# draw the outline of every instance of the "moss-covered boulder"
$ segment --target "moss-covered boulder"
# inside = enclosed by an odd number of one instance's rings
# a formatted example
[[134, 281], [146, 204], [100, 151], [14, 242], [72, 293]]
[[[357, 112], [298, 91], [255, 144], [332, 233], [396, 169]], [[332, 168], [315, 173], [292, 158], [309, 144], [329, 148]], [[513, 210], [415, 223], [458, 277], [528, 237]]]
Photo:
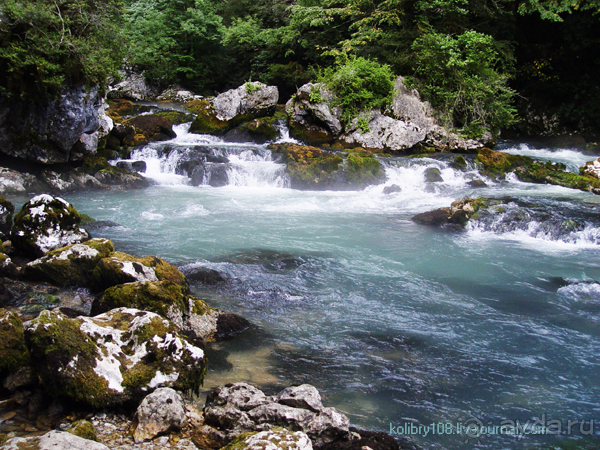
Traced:
[[202, 383], [205, 372], [204, 352], [181, 337], [172, 323], [156, 314], [134, 309], [120, 308], [92, 318], [82, 317], [70, 319], [58, 313], [45, 311], [30, 323], [25, 331], [25, 338], [34, 366], [47, 392], [53, 396], [63, 397], [95, 407], [104, 407], [140, 400], [144, 395], [158, 387], [170, 387], [180, 390], [191, 390], [197, 392]]
[[189, 295], [181, 286], [170, 281], [164, 281], [156, 282], [145, 281], [122, 284], [108, 288], [97, 302], [94, 302], [93, 313], [108, 311], [114, 308], [122, 307], [133, 308], [154, 312], [169, 320], [176, 325], [179, 330], [195, 342], [203, 342], [212, 341], [218, 338], [225, 324], [221, 317], [226, 314], [217, 309], [211, 308], [202, 300]]
[[0, 238], [4, 238], [8, 236], [11, 230], [14, 211], [15, 210], [14, 205], [10, 202], [0, 195]]
[[507, 173], [514, 171], [518, 167], [525, 167], [530, 165], [534, 162], [531, 158], [524, 156], [516, 155], [495, 151], [488, 148], [483, 148], [478, 151], [475, 161], [480, 167], [481, 173], [493, 179], [504, 179]]
[[0, 376], [15, 372], [21, 368], [30, 366], [30, 358], [28, 350], [25, 344], [23, 323], [17, 314], [8, 311], [4, 309], [0, 309]]
[[22, 277], [35, 281], [47, 281], [59, 286], [74, 286], [91, 287], [94, 283], [93, 270], [102, 259], [108, 257], [115, 251], [112, 243], [109, 239], [98, 238], [89, 240], [80, 244], [74, 244], [51, 251], [44, 256], [22, 267]]
[[72, 423], [70, 427], [67, 430], [67, 432], [84, 439], [92, 441], [97, 441], [97, 433], [95, 428], [93, 424], [87, 420], [79, 420]]
[[196, 100], [187, 105], [188, 110], [192, 110], [198, 115], [191, 125], [190, 131], [194, 133], [222, 135], [241, 123], [269, 115], [274, 112], [279, 96], [276, 86], [268, 86], [259, 82], [249, 82], [237, 88], [227, 91], [210, 100]]
[[111, 165], [104, 157], [95, 156], [84, 159], [82, 167], [76, 170], [74, 174], [75, 177], [82, 174], [86, 174], [95, 178], [99, 185], [98, 187], [140, 188], [144, 188], [149, 186], [149, 182], [141, 175], [121, 167]]
[[141, 145], [149, 142], [169, 140], [175, 138], [177, 134], [172, 130], [173, 123], [167, 118], [154, 114], [147, 114], [145, 115], [141, 115], [128, 119], [123, 122], [124, 125], [133, 127], [135, 131], [134, 137], [130, 140], [125, 140], [124, 144], [131, 146]]
[[155, 117], [156, 116], [163, 118], [175, 125], [191, 122], [194, 118], [192, 114], [186, 113], [182, 111], [172, 110], [163, 110], [155, 113]]
[[514, 171], [522, 181], [537, 183], [547, 183], [590, 192], [596, 194], [600, 194], [600, 180], [594, 176], [577, 174], [566, 171], [565, 165], [560, 163], [542, 162], [536, 162], [527, 166], [519, 167]]
[[592, 161], [588, 161], [585, 165], [580, 168], [580, 174], [584, 176], [594, 177], [592, 178], [600, 179], [600, 157], [596, 160]]
[[442, 227], [457, 230], [462, 230], [469, 221], [476, 216], [477, 212], [488, 205], [490, 201], [485, 198], [481, 198], [471, 199], [467, 198], [462, 200], [456, 201], [452, 203], [450, 208], [445, 207], [415, 215], [410, 219], [419, 224]]
[[284, 144], [271, 144], [269, 147], [275, 155], [279, 154], [286, 165], [286, 170], [290, 177], [292, 188], [317, 190], [322, 189], [347, 190], [359, 189], [371, 184], [378, 184], [385, 181], [385, 174], [380, 162], [375, 157], [357, 153], [349, 153], [344, 160], [340, 153], [328, 152], [316, 147], [286, 143]]
[[24, 205], [21, 210], [15, 217], [11, 232], [12, 240], [15, 250], [29, 256], [40, 257], [47, 251], [71, 244], [82, 242], [90, 238], [89, 234], [79, 226], [81, 218], [76, 209], [66, 201], [58, 197], [43, 194], [33, 198]]
[[153, 256], [137, 257], [120, 252], [114, 252], [108, 257], [101, 259], [93, 271], [93, 275], [96, 285], [100, 289], [104, 289], [121, 284], [139, 281], [169, 281], [178, 285], [186, 292], [188, 292], [188, 285], [184, 275], [179, 270], [162, 259]]

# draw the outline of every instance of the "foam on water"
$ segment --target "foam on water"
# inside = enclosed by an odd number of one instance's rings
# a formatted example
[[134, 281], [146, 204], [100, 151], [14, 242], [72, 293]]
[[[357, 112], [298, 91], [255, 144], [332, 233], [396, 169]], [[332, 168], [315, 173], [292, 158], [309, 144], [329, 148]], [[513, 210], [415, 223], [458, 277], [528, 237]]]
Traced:
[[565, 164], [567, 168], [570, 172], [579, 173], [579, 168], [587, 162], [597, 159], [600, 155], [594, 154], [586, 154], [578, 150], [566, 149], [536, 148], [527, 144], [522, 143], [502, 150], [501, 151], [512, 154], [526, 156], [543, 161], [557, 162]]

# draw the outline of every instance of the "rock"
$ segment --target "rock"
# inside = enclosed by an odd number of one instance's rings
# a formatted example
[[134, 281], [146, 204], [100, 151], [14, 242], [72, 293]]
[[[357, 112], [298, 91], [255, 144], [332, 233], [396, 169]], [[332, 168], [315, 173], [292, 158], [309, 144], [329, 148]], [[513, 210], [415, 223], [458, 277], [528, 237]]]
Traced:
[[120, 82], [113, 86], [110, 86], [107, 93], [107, 98], [112, 99], [126, 99], [135, 101], [148, 100], [152, 99], [158, 95], [158, 90], [147, 84], [144, 73], [136, 73], [131, 71], [127, 71], [130, 73], [124, 72], [121, 75], [125, 78]]
[[101, 259], [94, 269], [93, 274], [98, 289], [106, 289], [112, 286], [139, 281], [169, 281], [181, 287], [184, 292], [188, 292], [188, 286], [184, 276], [179, 270], [162, 259], [152, 256], [148, 256], [140, 258], [120, 252], [114, 252], [108, 257]]
[[227, 173], [230, 166], [227, 164], [213, 163], [208, 162], [204, 163], [200, 163], [193, 168], [191, 176], [191, 186], [208, 185], [218, 187], [226, 186], [229, 182]]
[[12, 225], [14, 210], [14, 205], [3, 197], [0, 195], [0, 237], [3, 241], [8, 236], [9, 236]]
[[59, 449], [80, 450], [109, 450], [109, 446], [90, 440], [79, 437], [71, 433], [55, 430], [53, 430], [40, 437], [36, 436], [25, 438], [13, 438], [8, 440], [2, 449], [7, 450], [33, 449], [38, 450], [55, 450]]
[[580, 174], [584, 176], [589, 176], [600, 180], [600, 157], [596, 160], [587, 162], [585, 165], [580, 168]]
[[384, 149], [394, 151], [403, 151], [412, 148], [426, 139], [427, 130], [411, 122], [395, 119], [384, 115], [377, 111], [370, 111], [368, 120], [369, 131], [365, 133], [358, 127], [358, 119], [354, 119], [351, 125], [340, 139], [347, 144], [359, 145], [366, 148], [375, 149]]
[[402, 437], [402, 446], [400, 446], [394, 437], [384, 432], [361, 430], [354, 428], [350, 428], [352, 438], [345, 440], [339, 440], [323, 446], [322, 445], [321, 450], [365, 450], [369, 449], [374, 450], [420, 450], [422, 449], [410, 441], [406, 437]]
[[97, 433], [92, 423], [87, 420], [80, 420], [71, 424], [71, 426], [66, 431], [70, 433], [81, 438], [86, 439], [92, 441], [97, 441]]
[[181, 103], [189, 102], [195, 100], [199, 100], [203, 98], [201, 95], [196, 95], [190, 91], [184, 90], [177, 86], [172, 86], [161, 93], [156, 99], [160, 101], [164, 101], [183, 102]]
[[330, 142], [344, 131], [340, 120], [342, 113], [342, 108], [333, 106], [334, 94], [321, 83], [307, 83], [299, 88], [295, 95], [286, 104], [285, 110], [288, 115], [288, 124], [292, 135], [297, 138], [309, 143], [315, 143]]
[[463, 138], [456, 134], [439, 125], [435, 125], [430, 128], [423, 143], [424, 146], [434, 148], [441, 151], [455, 151], [472, 153], [476, 153], [479, 149], [483, 148], [487, 145], [493, 145], [494, 141], [493, 136], [487, 131], [481, 139], [482, 140], [467, 139]]
[[43, 257], [29, 263], [22, 268], [22, 277], [36, 281], [47, 281], [60, 286], [73, 286], [90, 287], [94, 285], [93, 270], [102, 259], [108, 257], [115, 251], [112, 242], [107, 239], [100, 238], [89, 240], [83, 243], [69, 245], [49, 252]]
[[390, 194], [402, 192], [402, 188], [399, 186], [395, 184], [392, 184], [392, 185], [384, 187], [383, 192], [384, 195], [390, 195]]
[[478, 180], [472, 180], [467, 183], [468, 185], [472, 187], [479, 188], [487, 187], [488, 185], [482, 180], [476, 179]]
[[302, 189], [329, 189], [348, 190], [359, 189], [371, 184], [378, 184], [385, 181], [385, 173], [379, 161], [373, 157], [351, 152], [344, 160], [339, 154], [323, 151], [317, 147], [303, 146], [296, 144], [286, 143], [284, 144], [272, 144], [268, 147], [276, 155], [280, 154], [286, 165], [286, 171], [291, 178], [291, 188]]
[[0, 308], [0, 375], [14, 374], [23, 368], [28, 368], [30, 363], [30, 358], [29, 353], [25, 344], [23, 323], [17, 314]]
[[313, 450], [312, 443], [307, 435], [300, 431], [292, 432], [283, 428], [279, 428], [255, 433], [243, 434], [221, 450], [262, 450], [266, 449], [271, 450]]
[[[303, 431], [308, 435], [314, 444], [319, 446], [348, 436], [349, 419], [332, 408], [323, 408], [320, 404], [320, 397], [311, 386], [307, 385], [285, 391], [274, 397], [268, 397], [260, 390], [245, 383], [236, 383], [222, 386], [217, 388], [208, 396], [204, 410], [205, 423], [227, 433], [231, 436], [237, 436], [242, 433], [250, 431], [265, 431], [279, 425], [293, 431]], [[277, 402], [280, 396], [286, 401], [293, 403], [299, 407], [288, 406]]]
[[83, 229], [78, 227], [82, 218], [74, 207], [61, 198], [43, 194], [33, 198], [26, 203], [15, 217], [11, 232], [12, 240], [15, 250], [27, 255], [38, 257], [42, 256], [47, 251], [75, 243], [79, 243], [89, 239], [89, 234]]
[[191, 267], [183, 268], [182, 270], [185, 275], [187, 280], [193, 282], [200, 282], [204, 284], [211, 285], [215, 285], [225, 283], [228, 281], [227, 276], [223, 273], [213, 269], [202, 267], [193, 266]]
[[263, 144], [269, 141], [273, 141], [280, 137], [281, 134], [279, 130], [275, 125], [277, 120], [272, 117], [256, 119], [243, 123], [237, 127], [227, 132], [223, 138], [228, 142], [254, 142], [258, 144]]
[[485, 208], [489, 203], [487, 199], [483, 198], [467, 199], [453, 202], [450, 208], [440, 208], [436, 210], [418, 214], [412, 217], [413, 221], [420, 224], [426, 225], [446, 227], [451, 229], [458, 230], [463, 229], [466, 224], [481, 208]]
[[29, 192], [42, 190], [41, 184], [34, 175], [19, 172], [11, 169], [0, 167], [0, 194], [6, 195], [7, 194], [25, 194]]
[[163, 118], [171, 122], [173, 125], [187, 123], [193, 121], [194, 117], [193, 115], [181, 111], [173, 110], [163, 110], [155, 113], [156, 116]]
[[123, 122], [123, 125], [133, 127], [135, 131], [135, 136], [131, 139], [125, 139], [124, 143], [130, 146], [134, 146], [142, 144], [141, 139], [136, 136], [143, 136], [143, 144], [156, 141], [163, 141], [175, 138], [176, 134], [173, 130], [171, 121], [158, 115], [152, 114], [144, 114], [128, 119]]
[[195, 444], [197, 448], [205, 450], [218, 450], [225, 446], [231, 439], [227, 439], [226, 434], [209, 426], [203, 425], [194, 429], [191, 440]]
[[444, 181], [438, 168], [430, 167], [425, 170], [424, 175], [425, 181], [428, 183], [442, 182]]
[[179, 430], [184, 426], [186, 419], [185, 408], [183, 398], [174, 390], [170, 388], [159, 388], [144, 398], [144, 399], [137, 409], [136, 414], [136, 420], [137, 424], [133, 432], [134, 441], [137, 443], [152, 439], [159, 434], [174, 430]]
[[507, 173], [514, 171], [518, 167], [531, 165], [533, 161], [531, 158], [523, 156], [494, 151], [487, 148], [483, 148], [478, 151], [475, 161], [481, 168], [481, 173], [495, 179], [504, 179]]
[[143, 173], [147, 170], [147, 166], [145, 161], [119, 161], [116, 163], [116, 167], [122, 168], [132, 172], [138, 172]]
[[33, 372], [31, 367], [25, 366], [20, 368], [16, 371], [7, 376], [3, 383], [4, 388], [8, 389], [10, 392], [14, 392], [24, 387], [28, 386], [35, 385], [37, 381], [37, 378]]
[[135, 400], [158, 387], [172, 387], [176, 389], [197, 391], [201, 384], [205, 373], [204, 352], [179, 336], [173, 324], [154, 313], [124, 308], [119, 308], [92, 318], [84, 317], [69, 319], [59, 313], [44, 311], [28, 325], [25, 331], [25, 340], [32, 356], [33, 364], [47, 392], [53, 396], [60, 396], [95, 407], [107, 407]]
[[[97, 139], [97, 136], [91, 137], [99, 128], [99, 110], [101, 102], [97, 86], [89, 89], [82, 85], [70, 85], [64, 87], [57, 97], [30, 102], [15, 98], [8, 100], [4, 98], [0, 102], [0, 150], [8, 155], [34, 162], [46, 164], [61, 163], [81, 159], [83, 154], [79, 151], [72, 152], [79, 140]], [[92, 142], [87, 142], [92, 146], [86, 150], [90, 153], [96, 152]]]
[[114, 122], [112, 118], [107, 115], [107, 111], [109, 108], [109, 104], [105, 101], [103, 99], [101, 105], [99, 109], [99, 127], [97, 132], [98, 134], [98, 139], [102, 139], [108, 136], [114, 127]]
[[296, 408], [308, 409], [317, 412], [323, 409], [320, 395], [318, 391], [314, 386], [308, 384], [304, 384], [299, 386], [294, 386], [286, 388], [278, 394], [276, 398], [278, 403]]
[[396, 118], [405, 122], [409, 122], [419, 127], [420, 131], [426, 135], [436, 123], [435, 116], [435, 112], [429, 103], [421, 100], [418, 91], [414, 89], [407, 89], [404, 77], [400, 76], [395, 80], [392, 108], [393, 113]]
[[224, 134], [235, 126], [242, 122], [268, 115], [274, 111], [279, 97], [277, 86], [268, 86], [258, 82], [249, 82], [235, 89], [223, 93], [210, 101], [206, 100], [198, 100], [194, 101], [193, 109], [198, 115], [190, 127], [192, 133]]

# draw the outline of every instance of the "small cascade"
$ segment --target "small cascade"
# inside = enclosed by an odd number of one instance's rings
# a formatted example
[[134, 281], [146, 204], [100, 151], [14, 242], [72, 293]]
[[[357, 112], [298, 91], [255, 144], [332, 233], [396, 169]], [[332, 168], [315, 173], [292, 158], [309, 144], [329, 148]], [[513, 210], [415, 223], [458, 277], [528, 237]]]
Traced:
[[284, 188], [289, 187], [289, 178], [285, 172], [285, 166], [272, 160], [271, 151], [264, 146], [251, 143], [227, 143], [221, 138], [208, 135], [200, 135], [189, 133], [189, 124], [174, 127], [178, 137], [167, 142], [153, 143], [133, 152], [131, 156], [132, 160], [142, 160], [146, 162], [147, 168], [145, 175], [161, 185], [181, 185], [206, 186], [267, 187]]
[[275, 143], [294, 143], [299, 144], [300, 142], [290, 136], [290, 131], [285, 120], [280, 119], [275, 126], [280, 133], [280, 138]]

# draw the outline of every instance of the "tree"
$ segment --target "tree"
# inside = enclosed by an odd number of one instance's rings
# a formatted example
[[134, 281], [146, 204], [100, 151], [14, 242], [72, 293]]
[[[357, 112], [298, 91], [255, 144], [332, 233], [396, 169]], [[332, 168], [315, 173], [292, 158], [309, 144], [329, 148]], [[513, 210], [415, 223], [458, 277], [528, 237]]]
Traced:
[[108, 77], [115, 73], [122, 60], [122, 36], [120, 32], [122, 7], [121, 0], [4, 0], [0, 7], [0, 94], [7, 96], [44, 97], [57, 95], [64, 83], [81, 82], [90, 85], [106, 86]]

